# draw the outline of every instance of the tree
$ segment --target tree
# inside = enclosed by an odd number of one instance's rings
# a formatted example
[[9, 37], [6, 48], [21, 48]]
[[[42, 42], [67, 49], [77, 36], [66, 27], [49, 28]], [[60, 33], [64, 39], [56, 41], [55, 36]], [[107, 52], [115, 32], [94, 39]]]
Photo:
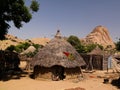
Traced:
[[116, 45], [116, 48], [119, 52], [120, 50], [120, 38], [119, 41], [117, 41], [115, 45]]
[[33, 11], [37, 12], [39, 8], [39, 5], [37, 1], [32, 0], [31, 6], [30, 7], [32, 10]]
[[20, 53], [24, 50], [26, 50], [30, 45], [31, 47], [31, 44], [27, 42], [24, 42], [26, 43], [22, 43], [17, 45], [16, 46], [12, 45], [6, 48], [6, 50], [12, 51], [16, 51], [16, 52]]
[[30, 7], [29, 8], [26, 4], [25, 6], [25, 0], [0, 0], [0, 40], [6, 39], [5, 38], [5, 34], [9, 33], [8, 32], [9, 27], [10, 28], [9, 22], [12, 21], [14, 23], [15, 27], [19, 29], [20, 28], [24, 25], [22, 25], [23, 22], [28, 23], [32, 18], [32, 12], [37, 12], [39, 9], [39, 4], [36, 0], [32, 0], [31, 3]]
[[103, 46], [102, 46], [98, 44], [89, 44], [85, 45], [81, 43], [78, 37], [76, 36], [71, 35], [67, 40], [74, 48], [75, 46], [75, 50], [76, 49], [78, 53], [86, 53], [90, 52], [97, 46], [102, 49], [103, 49]]
[[79, 38], [76, 36], [71, 35], [70, 37], [69, 35], [69, 38], [67, 40], [70, 44], [76, 48], [81, 44]]
[[80, 53], [84, 52], [84, 47], [81, 43], [78, 37], [73, 35], [72, 35], [68, 37], [67, 41]]

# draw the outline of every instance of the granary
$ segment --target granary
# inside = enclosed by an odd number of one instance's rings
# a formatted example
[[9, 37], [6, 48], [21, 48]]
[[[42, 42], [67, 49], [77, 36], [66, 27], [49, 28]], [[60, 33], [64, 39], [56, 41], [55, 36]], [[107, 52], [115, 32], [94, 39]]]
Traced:
[[87, 65], [86, 66], [86, 70], [94, 70], [92, 69], [97, 70], [106, 70], [107, 69], [107, 65], [108, 61], [107, 63], [108, 59], [108, 56], [110, 55], [104, 54], [106, 53], [102, 50], [101, 50], [97, 45], [95, 49], [94, 49], [89, 53], [85, 54], [81, 54], [81, 55], [85, 61]]
[[64, 39], [61, 35], [59, 30], [58, 30], [55, 36], [51, 41], [47, 43], [47, 45], [40, 49], [39, 48], [39, 52], [36, 54], [31, 62], [31, 63], [34, 68], [34, 70], [33, 74], [34, 78], [43, 78], [55, 80], [61, 80], [65, 78], [75, 78], [81, 74], [81, 69], [80, 67], [84, 65], [85, 65], [85, 63], [83, 59], [75, 49], [70, 43], [65, 40]]
[[[103, 50], [101, 50], [97, 45], [96, 48], [91, 51], [92, 52], [88, 53], [90, 55], [89, 66], [91, 63], [91, 67], [90, 65], [92, 71], [93, 67], [95, 68], [93, 69], [98, 68], [99, 68], [99, 65], [101, 65], [101, 61], [102, 61], [104, 57], [103, 56], [104, 52], [103, 54]], [[89, 67], [85, 68], [88, 69], [88, 68]]]

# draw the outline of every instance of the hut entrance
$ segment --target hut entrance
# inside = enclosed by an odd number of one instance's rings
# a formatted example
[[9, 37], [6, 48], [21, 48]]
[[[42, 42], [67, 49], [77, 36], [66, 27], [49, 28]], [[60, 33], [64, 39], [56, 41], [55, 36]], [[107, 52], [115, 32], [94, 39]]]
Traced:
[[54, 81], [63, 80], [65, 78], [64, 71], [64, 67], [57, 65], [56, 65], [52, 67], [52, 80]]

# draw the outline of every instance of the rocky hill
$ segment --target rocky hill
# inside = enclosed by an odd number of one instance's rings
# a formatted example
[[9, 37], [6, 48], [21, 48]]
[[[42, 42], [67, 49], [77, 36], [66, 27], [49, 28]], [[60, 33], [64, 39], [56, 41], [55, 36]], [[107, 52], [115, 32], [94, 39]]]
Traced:
[[86, 43], [84, 44], [89, 44], [94, 43], [95, 44], [99, 44], [103, 46], [104, 46], [104, 48], [108, 47], [111, 48], [115, 48], [115, 45], [112, 39], [111, 38], [107, 28], [103, 26], [99, 26], [95, 27], [91, 33], [87, 35], [83, 40], [82, 38], [82, 42]]
[[[101, 45], [105, 47], [105, 48], [109, 46], [109, 47], [114, 48], [115, 46], [115, 45], [111, 38], [107, 28], [102, 26], [98, 26], [96, 27], [95, 27], [91, 33], [87, 35], [84, 39], [81, 39], [82, 42], [86, 44], [89, 44], [94, 43], [95, 44], [96, 43]], [[44, 45], [50, 41], [50, 39], [48, 38], [34, 38], [26, 40], [23, 40], [16, 37], [12, 35], [6, 35], [6, 40], [2, 40], [2, 42], [0, 39], [0, 51], [1, 49], [4, 50], [9, 46], [12, 45], [17, 45], [24, 42], [29, 42], [30, 41], [35, 44], [39, 44], [44, 46]]]
[[44, 46], [46, 43], [50, 41], [50, 39], [46, 38], [35, 38], [27, 40], [24, 40], [16, 37], [12, 35], [7, 34], [5, 37], [7, 38], [4, 40], [0, 40], [0, 50], [4, 50], [11, 45], [15, 45], [15, 46], [21, 43], [28, 42], [30, 41], [35, 44], [39, 44]]
[[33, 42], [35, 44], [39, 44], [44, 46], [45, 44], [46, 46], [46, 42], [47, 43], [51, 40], [48, 38], [33, 38], [29, 40], [31, 40], [31, 42]]
[[13, 45], [17, 45], [21, 43], [25, 42], [25, 40], [20, 39], [12, 35], [7, 34], [5, 37], [7, 38], [4, 40], [0, 40], [0, 50], [5, 50], [8, 46]]

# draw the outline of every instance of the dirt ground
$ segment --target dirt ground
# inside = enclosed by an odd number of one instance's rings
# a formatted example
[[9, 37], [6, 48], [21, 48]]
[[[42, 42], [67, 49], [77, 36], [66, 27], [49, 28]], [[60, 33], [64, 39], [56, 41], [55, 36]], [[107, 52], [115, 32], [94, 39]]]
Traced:
[[[119, 75], [118, 73], [112, 73], [112, 69], [111, 71], [110, 69], [108, 74], [106, 70], [104, 71], [98, 71], [98, 70], [92, 73], [88, 72], [87, 73], [83, 71], [83, 77], [85, 77], [78, 80], [79, 79], [69, 79], [69, 80], [67, 79], [59, 81], [53, 81], [49, 79], [50, 80], [46, 79], [43, 79], [35, 80], [29, 77], [29, 75], [24, 73], [24, 74], [20, 75], [23, 76], [19, 79], [11, 79], [7, 81], [0, 81], [0, 90], [120, 90], [120, 88], [117, 87], [112, 85], [111, 82], [115, 75], [118, 79]], [[22, 62], [20, 66], [22, 69], [25, 68], [26, 64], [25, 62]], [[105, 78], [110, 78], [109, 83], [105, 84], [104, 81]]]
[[80, 80], [76, 79], [64, 80], [59, 81], [45, 80], [47, 79], [36, 80], [32, 79], [28, 76], [21, 77], [20, 79], [13, 79], [6, 81], [0, 81], [0, 90], [83, 90], [79, 88], [84, 88], [86, 90], [120, 90], [120, 89], [119, 89], [115, 86], [114, 86], [111, 84], [110, 83], [106, 84], [102, 83], [104, 82], [104, 77], [106, 77], [110, 75], [106, 74], [105, 75], [106, 71], [96, 71], [92, 73], [83, 73], [84, 77], [85, 78]]

